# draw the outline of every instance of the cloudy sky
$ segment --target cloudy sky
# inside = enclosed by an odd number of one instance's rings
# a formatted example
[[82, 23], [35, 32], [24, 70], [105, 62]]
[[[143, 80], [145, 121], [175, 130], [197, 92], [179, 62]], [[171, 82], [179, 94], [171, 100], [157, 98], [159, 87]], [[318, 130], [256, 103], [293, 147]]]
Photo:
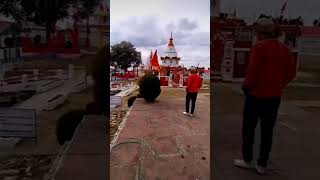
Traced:
[[[252, 21], [255, 12], [257, 17], [261, 13], [273, 15], [279, 15], [281, 7], [285, 0], [221, 0], [221, 10], [228, 12], [233, 12], [236, 7], [237, 13], [241, 16], [247, 19]], [[304, 19], [305, 23], [311, 25], [313, 20], [320, 17], [320, 0], [288, 0], [287, 8], [285, 12], [288, 18], [289, 17], [295, 18], [301, 15]]]
[[111, 45], [123, 41], [131, 41], [141, 53], [143, 62], [145, 62], [151, 50], [157, 49], [160, 54], [164, 51], [168, 43], [170, 36], [170, 32], [172, 32], [175, 46], [178, 53], [182, 60], [181, 63], [187, 66], [197, 65], [199, 62], [201, 66], [209, 67], [210, 65], [210, 8], [210, 0], [133, 0], [111, 0], [110, 5]]

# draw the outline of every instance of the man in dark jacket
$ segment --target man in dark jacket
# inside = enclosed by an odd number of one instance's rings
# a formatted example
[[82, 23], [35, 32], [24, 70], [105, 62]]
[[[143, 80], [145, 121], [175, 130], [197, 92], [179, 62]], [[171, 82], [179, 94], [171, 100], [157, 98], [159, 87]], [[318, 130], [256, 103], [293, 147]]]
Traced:
[[258, 21], [256, 29], [258, 34], [258, 40], [252, 49], [248, 70], [242, 89], [246, 97], [245, 102], [243, 116], [242, 138], [243, 142], [242, 147], [242, 153], [243, 159], [234, 159], [234, 165], [243, 168], [252, 168], [253, 149], [255, 129], [259, 119], [260, 119], [261, 131], [261, 140], [259, 157], [256, 168], [258, 174], [264, 174], [266, 169], [272, 144], [273, 130], [277, 117], [278, 110], [280, 103], [282, 92], [289, 82], [293, 80], [296, 75], [296, 64], [292, 54], [289, 48], [278, 40], [278, 28], [270, 18], [262, 18]]
[[[182, 113], [185, 115], [193, 116], [195, 108], [195, 105], [197, 97], [198, 92], [202, 85], [202, 80], [200, 76], [200, 75], [197, 74], [197, 70], [195, 69], [191, 69], [191, 72], [188, 78], [188, 80], [186, 90], [187, 91], [186, 98], [186, 111]], [[191, 113], [189, 113], [190, 105], [190, 101], [192, 102], [191, 111]]]

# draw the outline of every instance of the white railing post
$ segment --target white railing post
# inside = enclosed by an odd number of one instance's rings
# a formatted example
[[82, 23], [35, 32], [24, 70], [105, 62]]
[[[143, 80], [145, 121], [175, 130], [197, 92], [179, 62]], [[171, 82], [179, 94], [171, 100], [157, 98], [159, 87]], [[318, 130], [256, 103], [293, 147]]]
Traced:
[[73, 64], [69, 64], [68, 69], [68, 78], [71, 79], [73, 78], [74, 72], [74, 65]]
[[112, 88], [112, 83], [113, 85], [112, 77], [110, 75], [110, 91]]
[[184, 87], [183, 86], [183, 74], [180, 75], [179, 84], [180, 88]]
[[37, 81], [39, 78], [39, 70], [37, 69], [33, 69], [34, 80]]
[[28, 75], [24, 74], [20, 77], [23, 78], [21, 80], [23, 85], [25, 85], [25, 84], [27, 81], [27, 76]]
[[57, 78], [61, 80], [64, 80], [63, 74], [63, 70], [62, 69], [58, 69], [56, 73]]

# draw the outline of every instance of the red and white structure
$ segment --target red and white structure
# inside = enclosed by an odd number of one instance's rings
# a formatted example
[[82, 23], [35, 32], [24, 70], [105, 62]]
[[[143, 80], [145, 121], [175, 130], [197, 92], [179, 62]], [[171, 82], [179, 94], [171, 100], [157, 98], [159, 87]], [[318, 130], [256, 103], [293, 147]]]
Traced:
[[178, 55], [177, 51], [174, 45], [173, 41], [172, 32], [167, 46], [160, 58], [162, 63], [162, 66], [160, 72], [160, 81], [162, 86], [166, 86], [180, 88], [184, 86], [186, 86], [189, 73], [187, 69], [183, 67], [180, 63], [181, 59]]
[[164, 53], [161, 57], [162, 65], [164, 67], [179, 67], [179, 62], [181, 58], [177, 56], [179, 55], [178, 54], [173, 43], [172, 32], [170, 37], [168, 45]]
[[[158, 58], [157, 49], [153, 55], [151, 50], [151, 52], [147, 60], [146, 66], [146, 70], [150, 70], [154, 72], [158, 75], [160, 80], [161, 86], [167, 86], [171, 87], [180, 88], [186, 86], [189, 74], [189, 70], [184, 67], [180, 64], [181, 59], [178, 55], [177, 51], [174, 45], [173, 41], [172, 32], [167, 46], [163, 53], [160, 55], [161, 65], [162, 66], [159, 65]], [[199, 73], [203, 75], [205, 73], [205, 69], [203, 68], [198, 68], [199, 72]]]
[[[235, 18], [231, 18], [221, 19], [218, 17], [213, 17], [210, 25], [214, 27], [212, 32], [213, 39], [213, 48], [211, 48], [212, 59], [213, 63], [213, 80], [220, 80], [228, 82], [243, 81], [246, 74], [247, 69], [251, 52], [251, 49], [255, 43], [256, 39], [255, 34], [255, 30], [256, 30], [254, 25], [246, 25], [242, 19]], [[285, 36], [281, 38], [291, 49], [292, 54], [296, 57], [296, 63], [298, 68], [299, 61], [298, 56], [299, 58], [299, 38], [301, 35], [301, 28], [298, 26], [281, 26], [280, 29]]]

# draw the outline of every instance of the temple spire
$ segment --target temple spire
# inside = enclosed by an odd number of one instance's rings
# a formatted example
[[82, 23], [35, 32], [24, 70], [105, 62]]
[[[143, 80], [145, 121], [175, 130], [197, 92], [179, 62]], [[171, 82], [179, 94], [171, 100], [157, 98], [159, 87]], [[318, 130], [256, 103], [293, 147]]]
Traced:
[[174, 46], [173, 42], [172, 33], [171, 31], [171, 36], [169, 40], [170, 40], [168, 44], [168, 46]]

